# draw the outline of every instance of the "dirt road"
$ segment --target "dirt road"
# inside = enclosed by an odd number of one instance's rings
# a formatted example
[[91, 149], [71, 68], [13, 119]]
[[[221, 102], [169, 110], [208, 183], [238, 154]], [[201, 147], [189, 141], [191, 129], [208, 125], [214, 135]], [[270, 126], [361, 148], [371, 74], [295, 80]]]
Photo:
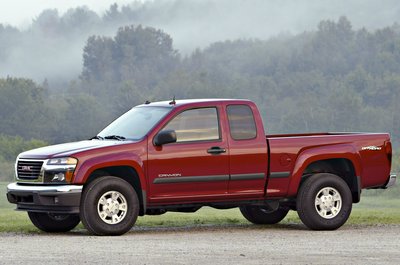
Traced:
[[46, 234], [24, 234], [6, 233], [0, 234], [0, 264], [132, 264], [286, 264], [400, 264], [400, 225], [384, 226], [344, 226], [339, 230], [331, 232], [320, 232], [306, 230], [302, 225], [281, 225], [273, 227], [259, 227], [251, 225], [247, 226], [188, 227], [184, 228], [137, 228], [124, 236], [116, 237], [96, 237], [87, 235], [85, 230], [80, 230], [65, 234], [50, 235]]

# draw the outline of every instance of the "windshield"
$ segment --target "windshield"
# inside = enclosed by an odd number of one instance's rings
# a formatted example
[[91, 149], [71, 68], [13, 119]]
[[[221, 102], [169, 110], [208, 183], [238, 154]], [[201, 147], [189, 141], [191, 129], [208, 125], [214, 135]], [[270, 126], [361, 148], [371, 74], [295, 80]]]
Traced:
[[118, 118], [109, 125], [99, 133], [97, 139], [101, 138], [110, 139], [116, 139], [117, 137], [136, 140], [143, 138], [171, 109], [167, 107], [153, 107], [147, 106], [145, 107], [135, 107]]

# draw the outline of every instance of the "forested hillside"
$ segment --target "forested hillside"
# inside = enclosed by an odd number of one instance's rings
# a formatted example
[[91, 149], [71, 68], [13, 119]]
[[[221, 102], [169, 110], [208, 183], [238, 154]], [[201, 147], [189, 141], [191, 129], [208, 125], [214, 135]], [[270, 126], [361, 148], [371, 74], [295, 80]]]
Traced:
[[[315, 29], [321, 20], [336, 20], [341, 16], [346, 16], [352, 23], [355, 29], [366, 28], [373, 31], [394, 24], [399, 18], [400, 5], [398, 0], [338, 0], [326, 2], [318, 0], [279, 0], [254, 0], [248, 1], [234, 0], [132, 0], [130, 4], [125, 1], [117, 1], [105, 10], [93, 10], [85, 6], [85, 1], [81, 1], [81, 6], [74, 6], [78, 1], [64, 1], [69, 3], [70, 9], [46, 9], [29, 17], [25, 17], [23, 25], [11, 24], [2, 16], [3, 25], [0, 24], [0, 76], [19, 76], [33, 79], [40, 83], [46, 78], [54, 89], [61, 89], [80, 73], [82, 65], [82, 51], [89, 36], [94, 35], [112, 37], [120, 27], [131, 25], [144, 25], [164, 30], [173, 38], [175, 48], [183, 55], [190, 55], [195, 48], [203, 49], [212, 43], [220, 41], [253, 38], [265, 40], [278, 35], [285, 34], [290, 36]], [[2, 11], [6, 10], [10, 13], [16, 12], [15, 17], [21, 17], [33, 2], [28, 0], [29, 4], [20, 6], [21, 12], [12, 8], [15, 4], [3, 6]], [[53, 3], [61, 1], [49, 1], [48, 6], [58, 6]]]
[[[147, 100], [163, 100], [173, 98], [199, 98], [203, 97], [246, 98], [254, 100], [261, 109], [268, 133], [308, 132], [315, 131], [389, 131], [397, 148], [400, 138], [400, 27], [396, 25], [372, 31], [364, 29], [354, 30], [349, 19], [342, 17], [336, 21], [322, 20], [314, 30], [295, 35], [284, 35], [265, 40], [257, 39], [241, 39], [215, 43], [204, 49], [198, 49], [189, 55], [183, 55], [174, 47], [172, 37], [164, 30], [137, 25], [129, 25], [122, 27], [111, 36], [94, 35], [89, 37], [82, 52], [83, 67], [80, 74], [66, 84], [53, 87], [46, 82], [39, 84], [20, 76], [4, 77], [0, 79], [0, 149], [0, 163], [9, 161], [9, 155], [4, 156], [5, 149], [10, 148], [1, 143], [9, 141], [11, 136], [21, 136], [15, 145], [29, 146], [31, 139], [37, 139], [50, 143], [86, 139], [94, 135], [111, 121], [128, 109]], [[0, 38], [12, 34], [12, 30], [0, 26]], [[45, 144], [34, 140], [35, 145]], [[0, 48], [0, 53], [8, 50]]]

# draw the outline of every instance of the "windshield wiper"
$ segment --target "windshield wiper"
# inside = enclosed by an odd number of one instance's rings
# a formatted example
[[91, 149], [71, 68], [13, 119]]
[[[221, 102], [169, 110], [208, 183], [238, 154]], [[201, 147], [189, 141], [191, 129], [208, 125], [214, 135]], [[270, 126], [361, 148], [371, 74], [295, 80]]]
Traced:
[[116, 135], [108, 135], [110, 136], [105, 136], [104, 139], [113, 139], [121, 141], [121, 140], [125, 140], [126, 138], [122, 136]]
[[100, 136], [97, 135], [89, 139], [90, 140], [96, 139], [99, 140], [104, 140], [104, 138]]

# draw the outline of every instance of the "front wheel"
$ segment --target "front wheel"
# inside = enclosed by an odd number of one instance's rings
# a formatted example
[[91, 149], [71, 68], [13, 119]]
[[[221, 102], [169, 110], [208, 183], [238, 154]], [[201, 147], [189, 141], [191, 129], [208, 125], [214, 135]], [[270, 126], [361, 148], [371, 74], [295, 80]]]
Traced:
[[313, 175], [304, 181], [299, 190], [296, 203], [298, 215], [304, 224], [309, 228], [315, 230], [335, 230], [342, 226], [349, 218], [352, 208], [352, 194], [346, 182], [336, 175], [325, 173], [322, 173]]
[[79, 224], [80, 220], [79, 215], [75, 214], [62, 214], [48, 213], [32, 212], [28, 212], [28, 215], [32, 223], [39, 229], [45, 232], [67, 232], [73, 229]]
[[139, 213], [139, 202], [136, 191], [134, 189], [130, 184], [123, 179], [111, 176], [101, 177], [93, 181], [84, 189], [81, 200], [80, 211], [80, 215], [82, 222], [89, 232], [96, 235], [120, 235], [129, 231], [135, 223]]
[[278, 208], [275, 210], [271, 210], [264, 206], [246, 205], [247, 206], [242, 206], [241, 205], [240, 210], [243, 216], [249, 221], [255, 224], [274, 224], [278, 223], [283, 220], [286, 216], [289, 210], [284, 208]]

